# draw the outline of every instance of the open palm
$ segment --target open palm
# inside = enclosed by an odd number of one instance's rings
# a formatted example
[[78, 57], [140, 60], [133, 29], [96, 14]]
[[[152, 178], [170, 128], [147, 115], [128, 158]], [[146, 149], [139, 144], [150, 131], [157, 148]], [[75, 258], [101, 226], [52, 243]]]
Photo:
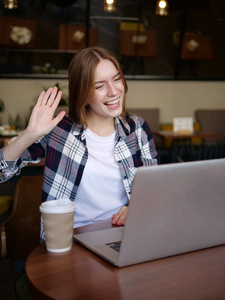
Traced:
[[29, 133], [33, 134], [39, 137], [40, 137], [48, 133], [61, 121], [65, 114], [65, 113], [66, 112], [62, 111], [54, 118], [54, 114], [62, 96], [62, 92], [60, 90], [58, 93], [58, 89], [56, 87], [52, 88], [49, 88], [46, 92], [44, 91], [41, 93], [34, 108], [33, 108], [32, 112], [27, 129]]

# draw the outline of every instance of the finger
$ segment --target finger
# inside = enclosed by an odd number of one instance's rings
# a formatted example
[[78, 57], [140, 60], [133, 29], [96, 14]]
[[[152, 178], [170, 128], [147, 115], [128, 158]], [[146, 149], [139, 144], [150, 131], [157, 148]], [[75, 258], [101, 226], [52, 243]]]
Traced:
[[51, 107], [55, 101], [56, 99], [60, 101], [61, 97], [59, 99], [58, 95], [59, 97], [61, 93], [62, 94], [60, 91], [57, 95], [58, 89], [59, 88], [55, 87], [52, 89], [52, 92], [49, 97], [46, 104], [50, 106]]
[[36, 104], [36, 106], [40, 106], [42, 103], [43, 99], [45, 95], [45, 91], [42, 91], [41, 94], [40, 94]]
[[53, 89], [51, 86], [46, 92], [42, 101], [41, 105], [46, 105], [48, 102], [48, 100], [53, 91]]
[[120, 226], [125, 224], [126, 216], [126, 212], [124, 211], [120, 216], [117, 222], [117, 226]]
[[54, 126], [55, 126], [62, 120], [65, 115], [66, 112], [65, 111], [61, 111], [53, 120]]
[[126, 217], [127, 213], [127, 208], [126, 206], [122, 206], [118, 212], [118, 213], [112, 216], [112, 224], [120, 226], [121, 225], [125, 224]]
[[124, 206], [122, 208], [122, 213], [119, 218], [117, 224], [118, 222], [121, 223], [123, 225], [125, 222], [127, 215], [128, 207]]
[[59, 104], [60, 101], [62, 96], [62, 92], [60, 90], [57, 94], [57, 96], [53, 99], [51, 105], [49, 101], [49, 104], [52, 108], [56, 109]]
[[124, 226], [126, 222], [126, 217], [121, 223], [122, 226]]

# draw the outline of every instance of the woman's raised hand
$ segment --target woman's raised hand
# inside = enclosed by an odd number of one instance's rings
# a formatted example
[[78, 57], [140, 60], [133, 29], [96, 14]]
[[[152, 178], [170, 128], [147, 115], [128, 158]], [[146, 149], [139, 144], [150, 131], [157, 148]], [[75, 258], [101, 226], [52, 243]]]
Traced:
[[30, 117], [29, 123], [26, 130], [31, 134], [37, 136], [37, 139], [38, 138], [48, 133], [61, 121], [65, 114], [65, 111], [61, 111], [54, 119], [54, 114], [57, 107], [60, 101], [62, 96], [62, 92], [58, 91], [57, 87], [53, 87], [55, 88], [49, 88], [46, 92], [42, 91], [39, 97]]
[[48, 133], [61, 121], [65, 114], [65, 111], [60, 112], [54, 119], [54, 114], [57, 107], [60, 101], [62, 94], [61, 90], [58, 93], [58, 90], [55, 86], [54, 88], [50, 88], [45, 92], [43, 91], [40, 95], [36, 104], [32, 111], [28, 126], [17, 138], [4, 148], [3, 152], [3, 156], [6, 161], [12, 161], [17, 159], [29, 146], [35, 142], [44, 135]]

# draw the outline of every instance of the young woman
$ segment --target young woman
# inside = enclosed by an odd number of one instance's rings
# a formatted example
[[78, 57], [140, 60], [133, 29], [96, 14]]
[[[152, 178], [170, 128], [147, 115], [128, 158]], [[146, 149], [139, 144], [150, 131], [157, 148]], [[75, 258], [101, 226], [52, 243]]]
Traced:
[[75, 202], [77, 207], [74, 220], [74, 227], [76, 227], [111, 218], [113, 224], [120, 226], [125, 224], [130, 194], [135, 172], [138, 167], [158, 164], [159, 159], [148, 124], [140, 117], [127, 115], [125, 105], [125, 95], [127, 91], [127, 86], [124, 76], [116, 59], [107, 50], [97, 47], [82, 49], [74, 57], [69, 68], [69, 113], [67, 117], [64, 112], [60, 112], [57, 116], [53, 117], [63, 93], [55, 87], [42, 92], [32, 112], [27, 128], [11, 144], [0, 150], [0, 180], [5, 181], [19, 173], [21, 168], [32, 162], [37, 163], [45, 156], [45, 162], [43, 186], [43, 201], [66, 197]]

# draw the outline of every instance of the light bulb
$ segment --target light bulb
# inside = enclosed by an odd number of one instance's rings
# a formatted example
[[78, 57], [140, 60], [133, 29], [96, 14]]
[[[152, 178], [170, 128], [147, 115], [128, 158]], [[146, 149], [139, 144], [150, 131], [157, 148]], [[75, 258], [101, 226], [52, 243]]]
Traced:
[[168, 4], [166, 0], [160, 0], [157, 2], [156, 9], [156, 14], [159, 15], [163, 16], [168, 15]]

